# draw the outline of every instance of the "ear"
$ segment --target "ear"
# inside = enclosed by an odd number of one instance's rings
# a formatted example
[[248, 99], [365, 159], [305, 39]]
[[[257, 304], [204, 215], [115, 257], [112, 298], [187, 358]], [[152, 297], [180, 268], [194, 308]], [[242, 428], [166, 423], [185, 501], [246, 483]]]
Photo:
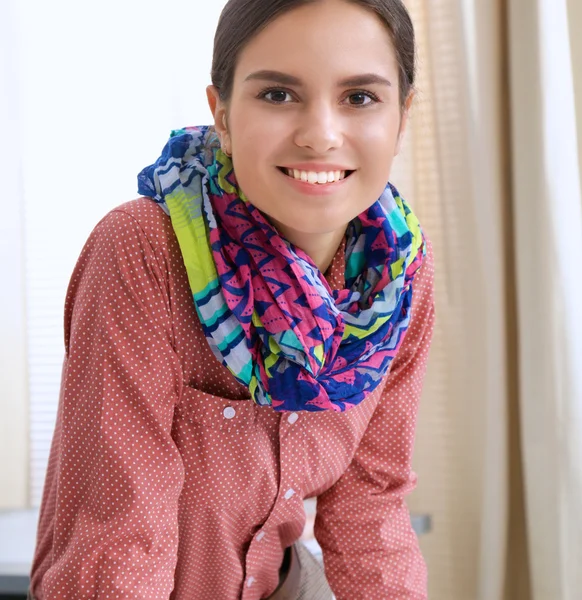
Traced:
[[215, 129], [220, 139], [223, 151], [228, 154], [232, 154], [232, 145], [228, 127], [228, 110], [226, 105], [220, 98], [218, 89], [215, 86], [211, 85], [206, 88], [208, 104], [214, 118], [214, 123]]
[[411, 91], [406, 99], [404, 107], [402, 113], [399, 132], [394, 153], [395, 156], [399, 154], [401, 150], [404, 136], [406, 131], [407, 126], [410, 112], [415, 96], [415, 92]]

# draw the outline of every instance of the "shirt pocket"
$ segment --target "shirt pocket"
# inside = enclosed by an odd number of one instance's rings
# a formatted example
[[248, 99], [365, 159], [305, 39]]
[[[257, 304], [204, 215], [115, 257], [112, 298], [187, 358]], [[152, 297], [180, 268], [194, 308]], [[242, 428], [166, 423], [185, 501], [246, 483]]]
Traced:
[[[277, 417], [272, 410], [257, 406], [252, 400], [234, 400], [218, 396], [190, 387], [185, 387], [174, 414], [173, 438], [183, 458], [185, 473], [184, 502], [194, 501], [202, 494], [217, 513], [230, 511], [232, 507], [232, 488], [236, 487], [236, 498], [255, 498], [266, 515], [277, 494], [279, 476], [278, 454], [273, 444], [277, 437]], [[254, 519], [249, 527], [254, 526]]]
[[197, 426], [207, 429], [218, 429], [226, 431], [234, 431], [241, 428], [248, 428], [256, 423], [258, 417], [257, 410], [259, 409], [252, 400], [233, 400], [218, 396], [189, 386], [185, 386], [179, 403], [176, 408], [176, 417]]

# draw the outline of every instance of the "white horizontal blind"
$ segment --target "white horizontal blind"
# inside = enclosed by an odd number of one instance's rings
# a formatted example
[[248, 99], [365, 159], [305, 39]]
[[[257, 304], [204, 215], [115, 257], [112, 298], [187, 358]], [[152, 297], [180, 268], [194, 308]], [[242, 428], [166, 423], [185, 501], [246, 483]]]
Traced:
[[0, 197], [0, 271], [2, 278], [0, 285], [0, 415], [0, 510], [22, 508], [27, 504], [27, 442], [28, 420], [26, 371], [24, 277], [23, 271], [24, 259], [22, 236], [23, 226], [21, 160], [18, 150], [20, 145], [19, 70], [18, 40], [14, 32], [14, 1], [8, 0], [0, 3], [0, 179], [2, 186]]
[[189, 0], [175, 0], [164, 3], [141, 1], [81, 3], [70, 0], [22, 0], [19, 4], [19, 32], [22, 44], [22, 104], [24, 128], [22, 136], [24, 170], [26, 285], [30, 391], [31, 504], [39, 505], [57, 408], [63, 353], [63, 309], [67, 283], [83, 244], [93, 227], [111, 208], [136, 197], [136, 173], [156, 159], [171, 129], [187, 125], [210, 123], [211, 115], [206, 103], [205, 87], [210, 81], [211, 53], [216, 22], [225, 2], [200, 3]]

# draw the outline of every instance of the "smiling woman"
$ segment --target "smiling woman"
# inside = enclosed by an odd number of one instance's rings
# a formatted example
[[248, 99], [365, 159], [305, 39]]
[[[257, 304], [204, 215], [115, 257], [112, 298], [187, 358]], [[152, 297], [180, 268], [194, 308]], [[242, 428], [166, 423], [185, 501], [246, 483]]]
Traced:
[[[342, 0], [229, 0], [217, 26], [212, 81], [206, 93], [215, 124], [175, 130], [158, 160], [138, 175], [140, 198], [115, 209], [97, 225], [81, 254], [69, 285], [65, 318], [66, 353], [58, 418], [45, 485], [30, 595], [37, 600], [98, 598], [305, 599], [405, 598], [426, 599], [426, 569], [404, 500], [417, 481], [411, 465], [416, 416], [434, 320], [431, 246], [410, 207], [389, 182], [392, 162], [400, 147], [413, 97], [415, 35], [401, 0], [354, 1]], [[315, 534], [324, 554], [324, 570], [299, 541], [305, 522], [303, 499], [317, 497]]]
[[[244, 16], [234, 7], [226, 9], [217, 32], [213, 73], [214, 85], [208, 89], [209, 102], [215, 118], [216, 130], [227, 153], [232, 153], [237, 180], [242, 190], [284, 236], [306, 252], [323, 272], [328, 267], [349, 222], [379, 198], [388, 181], [393, 159], [399, 150], [413, 96], [414, 66], [414, 39], [408, 16], [400, 2], [302, 2], [248, 3]], [[226, 29], [238, 18], [246, 18], [253, 27], [244, 44], [223, 50]], [[327, 173], [350, 171], [349, 181], [335, 181], [323, 189], [295, 183], [294, 178], [312, 184], [328, 183]], [[297, 172], [291, 180], [280, 178], [282, 168]], [[239, 31], [249, 31], [245, 23], [238, 22]]]

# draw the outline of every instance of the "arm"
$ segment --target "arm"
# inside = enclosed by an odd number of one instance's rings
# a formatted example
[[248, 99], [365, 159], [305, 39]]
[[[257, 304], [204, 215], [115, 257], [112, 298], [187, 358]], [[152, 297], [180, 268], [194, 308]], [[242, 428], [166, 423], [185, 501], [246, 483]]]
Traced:
[[318, 498], [315, 536], [323, 551], [326, 575], [337, 600], [377, 599], [388, 600], [426, 600], [426, 568], [404, 498], [416, 485], [416, 477], [411, 467], [417, 411], [434, 323], [433, 272], [432, 249], [429, 242], [424, 262], [415, 279], [411, 322], [405, 338], [393, 364], [380, 400], [352, 462], [345, 473], [335, 485]]
[[80, 256], [69, 286], [65, 312], [65, 335], [66, 351], [57, 421], [43, 496], [36, 553], [32, 576], [32, 593], [46, 600], [120, 599], [143, 600], [168, 599], [173, 587], [178, 543], [177, 503], [183, 481], [183, 464], [171, 436], [173, 412], [182, 383], [181, 366], [172, 348], [172, 327], [165, 272], [139, 224], [128, 214], [114, 210], [95, 228]]

